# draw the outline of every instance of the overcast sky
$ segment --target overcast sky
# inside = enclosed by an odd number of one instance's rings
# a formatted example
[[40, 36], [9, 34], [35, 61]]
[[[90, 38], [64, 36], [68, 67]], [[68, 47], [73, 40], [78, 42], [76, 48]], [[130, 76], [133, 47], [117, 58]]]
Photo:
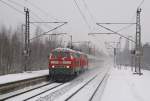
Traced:
[[[95, 23], [100, 22], [135, 22], [136, 12], [137, 7], [140, 3], [143, 0], [75, 0], [80, 8], [83, 15], [80, 14], [79, 10], [76, 5], [74, 1], [74, 0], [3, 0], [4, 1], [12, 5], [24, 13], [24, 9], [23, 6], [25, 6], [29, 8], [30, 9], [30, 13], [31, 21], [41, 21], [41, 19], [44, 21], [67, 21], [68, 23], [69, 24], [65, 25], [59, 29], [59, 32], [64, 32], [73, 35], [73, 41], [90, 40], [94, 43], [95, 43], [99, 42], [98, 46], [104, 47], [104, 42], [107, 41], [117, 41], [119, 37], [118, 36], [114, 36], [102, 35], [88, 36], [88, 33], [101, 32], [109, 32], [105, 30], [104, 30], [96, 25]], [[17, 12], [11, 8], [0, 2], [0, 25], [4, 24], [7, 26], [11, 26], [14, 28], [19, 24], [20, 24], [24, 23], [25, 17], [26, 16]], [[150, 37], [149, 33], [150, 33], [149, 27], [150, 25], [149, 21], [150, 15], [149, 11], [150, 9], [150, 2], [149, 0], [145, 0], [145, 1], [141, 7], [142, 9], [141, 17], [142, 31], [142, 41], [145, 42], [149, 42]], [[128, 29], [121, 31], [120, 33], [126, 36], [130, 35], [135, 36], [135, 26], [133, 26]], [[107, 26], [107, 27], [111, 28], [116, 31], [125, 26], [127, 25], [112, 25]], [[42, 29], [46, 31], [50, 27], [49, 25]], [[21, 5], [19, 5], [15, 4], [11, 1], [13, 1], [17, 3]], [[54, 24], [50, 26], [58, 26]], [[85, 17], [86, 21], [82, 18]], [[33, 25], [32, 27], [31, 25], [31, 31], [32, 29]], [[43, 25], [38, 25], [41, 26]], [[34, 36], [33, 34], [32, 37]]]

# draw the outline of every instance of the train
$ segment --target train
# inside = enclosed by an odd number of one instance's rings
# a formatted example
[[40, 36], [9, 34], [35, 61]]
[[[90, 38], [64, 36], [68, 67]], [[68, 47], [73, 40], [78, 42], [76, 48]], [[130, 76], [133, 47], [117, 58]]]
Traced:
[[56, 80], [61, 78], [62, 79], [64, 80], [66, 78], [73, 77], [78, 75], [88, 69], [88, 56], [82, 52], [77, 51], [67, 48], [58, 48], [51, 50], [49, 57], [49, 67], [48, 65], [49, 71], [49, 75], [50, 79]]

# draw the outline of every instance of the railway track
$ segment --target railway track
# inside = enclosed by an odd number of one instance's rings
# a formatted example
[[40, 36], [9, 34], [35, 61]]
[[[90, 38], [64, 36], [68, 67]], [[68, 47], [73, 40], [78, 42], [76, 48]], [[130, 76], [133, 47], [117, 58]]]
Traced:
[[[85, 79], [85, 81], [82, 77], [77, 79], [70, 82], [64, 83], [58, 83], [50, 82], [46, 84], [42, 85], [38, 87], [36, 87], [26, 91], [6, 97], [2, 99], [0, 99], [0, 101], [2, 100], [3, 101], [3, 100], [10, 101], [15, 101], [16, 99], [20, 99], [22, 101], [34, 100], [41, 101], [38, 99], [42, 98], [46, 98], [47, 95], [50, 99], [55, 100], [57, 100], [58, 96], [60, 99], [61, 97], [62, 96], [69, 92], [69, 90], [70, 90], [74, 91], [72, 93], [68, 93], [70, 94], [62, 100], [60, 101], [68, 101], [72, 100], [73, 97], [80, 92], [81, 93], [80, 91], [85, 88], [92, 84], [94, 81], [99, 80], [97, 79], [101, 76], [102, 79], [98, 79], [100, 80], [99, 84], [97, 83], [93, 90], [91, 95], [89, 97], [89, 101], [93, 101], [92, 100], [98, 90], [101, 86], [102, 82], [104, 81], [107, 76], [107, 73], [102, 73], [102, 75], [98, 75], [101, 73], [96, 73], [98, 74], [91, 76], [89, 79]], [[72, 89], [72, 88], [76, 88], [77, 89]], [[85, 77], [85, 76], [86, 75], [82, 76]], [[44, 101], [46, 101], [45, 99]]]
[[75, 95], [82, 89], [87, 85], [99, 75], [95, 75], [94, 77], [89, 80], [82, 86], [77, 90], [68, 97], [64, 100], [67, 101], [69, 100]]
[[106, 73], [96, 88], [96, 89], [90, 98], [89, 101], [92, 101], [95, 95], [100, 88], [105, 79], [107, 79], [108, 75], [107, 73]]
[[4, 94], [15, 91], [20, 89], [24, 89], [23, 88], [37, 84], [39, 84], [39, 83], [44, 81], [48, 81], [48, 75], [46, 75], [44, 76], [36, 77], [28, 79], [21, 80], [7, 83], [3, 84], [0, 84], [0, 94]]
[[[74, 83], [74, 81], [70, 82], [69, 83], [69, 84], [59, 89], [51, 91], [52, 92], [46, 92], [48, 93], [39, 96], [35, 98], [27, 99], [30, 101], [30, 100], [33, 101], [46, 101], [48, 100], [53, 101], [57, 100], [55, 101], [69, 101], [73, 99], [71, 98], [76, 97], [74, 96], [80, 92], [81, 93], [80, 91], [86, 87], [88, 87], [88, 85], [93, 83], [94, 82], [99, 79], [100, 81], [101, 82], [97, 83], [93, 90], [91, 95], [89, 96], [87, 101], [90, 100], [88, 101], [92, 101], [93, 98], [96, 93], [100, 87], [102, 83], [105, 79], [107, 77], [107, 73], [96, 73], [98, 74], [94, 75], [88, 79], [84, 80], [80, 80], [83, 78], [79, 78], [78, 80], [76, 79]], [[75, 101], [77, 100], [72, 100], [74, 101]], [[99, 78], [100, 76], [100, 80]]]
[[[49, 91], [61, 86], [65, 84], [63, 83], [58, 83], [50, 82], [52, 83], [48, 83], [38, 87], [28, 90], [27, 91], [16, 94], [2, 99], [0, 99], [0, 101], [5, 101], [3, 100], [8, 101], [14, 101], [16, 98], [21, 100], [22, 101], [26, 101], [31, 99], [37, 96]], [[25, 98], [20, 97], [20, 96], [25, 94], [34, 92], [36, 90], [44, 88], [45, 87], [46, 88], [50, 88], [37, 93]]]
[[[95, 76], [83, 85], [78, 89], [68, 96], [68, 97], [62, 100], [67, 101], [68, 101], [72, 100], [73, 97], [77, 94], [83, 89], [97, 77], [99, 75], [97, 75]], [[93, 98], [97, 92], [100, 88], [105, 79], [109, 76], [108, 75], [106, 72], [105, 74], [102, 78], [98, 85], [94, 91], [88, 99], [88, 101], [92, 101], [93, 99]], [[73, 101], [74, 101], [75, 100], [73, 100]]]
[[[75, 79], [70, 82], [66, 82], [68, 83], [69, 83], [69, 84], [59, 89], [52, 91], [48, 92], [37, 97], [29, 100], [30, 101], [31, 100], [32, 101], [36, 101], [34, 100], [39, 101], [45, 101], [49, 100], [52, 101], [56, 100], [57, 101], [58, 98], [60, 98], [71, 90], [83, 84], [85, 84], [85, 87], [88, 83], [86, 82], [89, 82], [93, 80], [93, 79], [97, 77], [98, 76], [94, 74], [93, 76], [93, 73], [91, 77], [90, 75], [89, 77], [89, 73], [91, 76], [91, 74], [93, 71], [91, 73], [90, 72], [83, 75], [81, 75]], [[64, 101], [64, 99], [59, 100], [62, 101]]]
[[62, 83], [60, 84], [59, 84], [53, 87], [39, 93], [35, 95], [25, 99], [22, 101], [27, 101], [37, 96], [49, 91], [61, 86], [62, 86], [66, 83]]
[[5, 97], [1, 97], [0, 100], [4, 101], [5, 100], [12, 98], [16, 96], [18, 96], [25, 93], [32, 91], [36, 89], [41, 88], [50, 84], [52, 84], [52, 82], [48, 82], [50, 83], [47, 83], [37, 87], [34, 87], [28, 90], [22, 91], [18, 93], [13, 94]]

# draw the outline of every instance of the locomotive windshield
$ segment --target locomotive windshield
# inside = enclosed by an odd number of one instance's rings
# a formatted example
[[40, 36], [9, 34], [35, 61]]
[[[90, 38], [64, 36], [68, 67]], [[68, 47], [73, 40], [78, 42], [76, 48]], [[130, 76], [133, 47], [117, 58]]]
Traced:
[[62, 58], [66, 57], [67, 58], [71, 57], [70, 56], [70, 52], [62, 52], [60, 53]]
[[70, 52], [57, 51], [53, 51], [52, 53], [52, 57], [55, 58], [61, 58], [59, 57], [64, 58], [69, 58], [70, 56]]

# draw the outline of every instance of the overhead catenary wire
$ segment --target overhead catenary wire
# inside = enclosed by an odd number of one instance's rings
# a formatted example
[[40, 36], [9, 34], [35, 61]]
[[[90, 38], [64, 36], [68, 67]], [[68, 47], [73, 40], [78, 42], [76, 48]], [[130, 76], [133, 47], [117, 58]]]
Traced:
[[[36, 21], [40, 22], [45, 22], [43, 23], [44, 25], [45, 27], [49, 28], [49, 29], [41, 34], [40, 35], [33, 38], [31, 40], [35, 38], [37, 38], [41, 36], [42, 36], [42, 34], [45, 35], [49, 35], [47, 33], [57, 29], [67, 23], [68, 22], [51, 22], [54, 23], [58, 23], [56, 24], [64, 23], [61, 25], [59, 25], [55, 27], [50, 26], [52, 25], [47, 25], [49, 24], [49, 21], [47, 21], [48, 23], [44, 23], [47, 22], [43, 20], [45, 19], [43, 19], [38, 15], [34, 12], [33, 13], [33, 9], [31, 13], [34, 17], [29, 17], [32, 18], [32, 21], [29, 22], [38, 22]], [[18, 3], [14, 2], [11, 2], [17, 6], [21, 7], [25, 7], [24, 6]], [[38, 27], [37, 24], [33, 23], [31, 24], [34, 25], [36, 27]], [[28, 2], [28, 1], [27, 0], [27, 2]], [[29, 8], [30, 8], [30, 7], [29, 6]], [[40, 20], [38, 20], [38, 19], [39, 19]], [[36, 19], [37, 19], [37, 20], [36, 20]], [[42, 23], [41, 23], [41, 24], [42, 24]]]
[[[2, 2], [8, 6], [12, 8], [18, 12], [24, 15], [23, 11], [21, 11], [12, 5], [2, 0], [0, 0]], [[11, 0], [6, 0], [16, 5], [24, 8], [24, 6], [16, 2]], [[42, 19], [40, 17], [33, 12], [32, 12], [35, 17], [39, 19]], [[31, 17], [34, 21], [36, 19], [34, 19]]]
[[[34, 17], [35, 15], [35, 19], [32, 18], [33, 20], [38, 19], [42, 21], [44, 21], [40, 16], [35, 13], [36, 12], [30, 11], [32, 12], [31, 15], [32, 13]], [[53, 26], [51, 26], [46, 24], [46, 26], [44, 23], [44, 26], [48, 28], [51, 27]], [[29, 3], [29, 1], [26, 2]]]
[[[11, 8], [17, 12], [23, 15], [24, 15], [24, 12], [20, 10], [14, 6], [2, 0], [0, 0], [0, 2], [1, 2], [7, 6]], [[22, 7], [22, 5], [15, 2], [11, 2], [14, 4], [18, 6]], [[34, 24], [34, 26], [35, 26], [35, 25]], [[37, 27], [37, 26], [36, 25], [36, 27]]]
[[[89, 15], [90, 16], [93, 23], [95, 26], [96, 21], [95, 18], [89, 8], [88, 5], [85, 0], [82, 0], [85, 7]], [[93, 25], [93, 30], [96, 29]]]
[[77, 8], [85, 23], [89, 29], [90, 30], [91, 30], [91, 26], [89, 25], [87, 20], [85, 16], [79, 6], [76, 0], [73, 0], [73, 1]]
[[[11, 3], [12, 3], [17, 6], [24, 8], [25, 8], [25, 6], [16, 2], [11, 0], [6, 0]], [[41, 18], [39, 17], [33, 12], [32, 12], [34, 16], [38, 18], [39, 19]], [[32, 16], [31, 18], [33, 19]], [[7, 4], [8, 4], [8, 3], [7, 2]], [[9, 3], [9, 5], [10, 5], [10, 4]], [[14, 6], [13, 5], [13, 7], [14, 7]]]
[[22, 11], [18, 9], [12, 5], [2, 0], [0, 0], [0, 2], [6, 5], [19, 13], [23, 15], [24, 15], [23, 11]]
[[[121, 28], [118, 30], [116, 31], [118, 32], [122, 31], [131, 27], [135, 25], [136, 25], [136, 21], [135, 24], [130, 23], [132, 24], [130, 24], [125, 26], [126, 27]], [[135, 15], [135, 11], [132, 16], [130, 21], [132, 22], [133, 19], [134, 21]]]
[[[136, 21], [135, 23], [95, 23], [98, 25], [103, 28], [112, 32], [114, 33], [108, 33], [109, 34], [117, 34], [135, 43], [135, 41], [126, 37], [125, 37], [118, 32], [120, 32], [133, 26], [134, 25], [136, 25]], [[111, 29], [106, 27], [100, 24], [127, 24], [127, 26], [123, 26], [125, 27], [118, 29], [120, 30], [115, 31], [111, 30]], [[132, 21], [135, 17], [135, 12], [131, 18], [131, 22], [134, 22]], [[102, 33], [100, 33], [100, 34], [104, 34]], [[99, 33], [98, 33], [98, 34], [99, 34]], [[106, 34], [107, 34], [107, 33], [106, 33]]]
[[118, 32], [112, 30], [98, 23], [97, 24], [97, 25], [107, 30], [112, 32], [113, 33], [118, 35], [124, 38], [129, 40], [130, 41], [135, 43], [135, 41], [131, 39], [127, 38], [129, 37], [124, 36]]
[[[49, 16], [57, 21], [54, 22], [58, 21], [57, 22], [59, 21], [60, 23], [63, 21], [60, 22], [61, 21], [51, 16], [44, 10], [40, 8], [40, 7], [29, 1], [27, 1], [27, 3], [42, 13], [46, 16]], [[33, 11], [33, 15], [39, 19], [42, 20], [37, 22], [46, 22], [44, 20], [35, 13]], [[48, 28], [51, 27], [52, 28], [51, 24], [50, 26], [49, 24], [50, 23], [43, 23], [44, 25], [44, 26]], [[36, 21], [35, 20], [35, 22], [36, 22]], [[48, 22], [49, 22], [49, 21], [48, 20]], [[42, 24], [42, 23], [41, 23], [41, 24]]]
[[[120, 28], [120, 29], [115, 32], [118, 33], [120, 32], [133, 26], [135, 24], [130, 24], [122, 28]], [[93, 33], [96, 34], [115, 34], [113, 33]], [[89, 34], [91, 34], [90, 32]]]
[[30, 39], [31, 40], [35, 39], [36, 38], [40, 37], [44, 35], [48, 35], [46, 34], [48, 33], [59, 28], [60, 27], [66, 24], [67, 23], [64, 23], [56, 27], [45, 32], [41, 34]]
[[[36, 14], [36, 13], [32, 11], [33, 16], [35, 16], [35, 18], [33, 17], [29, 17], [33, 19], [32, 20], [38, 19], [42, 21], [44, 20]], [[6, 0], [9, 1], [11, 3], [12, 3], [17, 6], [24, 8], [25, 6], [16, 2], [11, 0]], [[44, 24], [44, 26], [50, 28], [48, 27], [52, 27], [53, 26], [47, 25]], [[37, 27], [34, 23], [33, 25]]]
[[142, 0], [138, 6], [138, 8], [140, 8], [144, 2], [146, 0]]
[[[35, 15], [35, 18], [41, 20], [42, 21], [44, 20], [35, 13], [36, 12], [31, 11], [33, 15], [34, 17]], [[35, 20], [36, 19], [34, 19], [34, 20]]]
[[12, 0], [6, 0], [20, 7], [23, 7], [24, 9], [24, 5], [23, 5]]
[[119, 32], [129, 28], [133, 26], [135, 24], [130, 24], [126, 26], [122, 28], [121, 28], [118, 30], [116, 31]]
[[46, 11], [40, 8], [40, 7], [29, 1], [28, 0], [28, 4], [29, 4], [34, 7], [34, 8], [38, 10], [46, 16], [49, 16], [54, 19], [58, 21], [62, 21], [54, 17], [49, 15]]
[[[23, 15], [24, 15], [24, 12], [23, 11], [21, 11], [13, 5], [8, 3], [2, 0], [0, 0], [0, 2], [1, 2], [9, 7]], [[65, 24], [62, 24], [62, 25], [56, 27], [55, 28], [51, 29], [46, 32], [43, 33], [43, 35], [46, 34], [49, 32], [53, 31], [53, 30], [58, 29], [60, 27]], [[15, 2], [10, 2], [18, 6], [23, 7], [21, 4]], [[36, 16], [38, 19], [40, 19], [40, 17], [38, 17], [35, 13], [33, 13], [35, 17]], [[33, 38], [31, 40], [35, 38], [38, 38], [39, 36]], [[33, 25], [37, 27], [36, 25]], [[42, 36], [42, 34], [39, 35]], [[33, 18], [31, 17], [33, 19]], [[66, 24], [66, 23], [65, 23]]]
[[96, 20], [95, 19], [88, 6], [85, 0], [82, 0], [85, 7], [93, 22], [95, 25]]

